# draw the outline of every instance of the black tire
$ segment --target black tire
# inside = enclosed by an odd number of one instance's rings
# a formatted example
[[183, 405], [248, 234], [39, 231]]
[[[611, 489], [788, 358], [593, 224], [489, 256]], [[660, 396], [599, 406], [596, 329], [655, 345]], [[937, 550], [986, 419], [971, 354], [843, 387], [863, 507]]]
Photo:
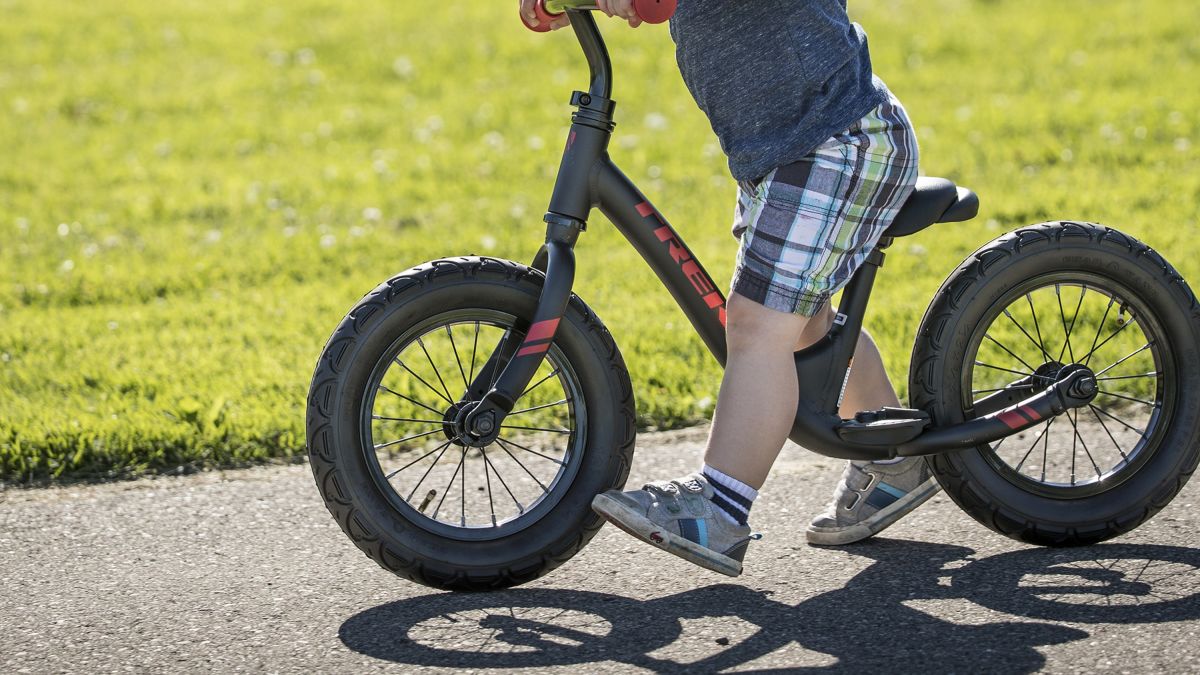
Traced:
[[[1083, 361], [1097, 372], [1103, 393], [1089, 406], [1064, 413], [1019, 435], [966, 450], [930, 456], [930, 467], [947, 494], [972, 517], [999, 533], [1029, 543], [1053, 546], [1088, 545], [1135, 529], [1170, 502], [1193, 473], [1200, 458], [1200, 308], [1188, 285], [1158, 253], [1130, 236], [1093, 224], [1055, 221], [1026, 228], [999, 237], [973, 254], [944, 282], [924, 316], [914, 345], [909, 394], [914, 406], [928, 411], [938, 425], [954, 424], [976, 414], [974, 407], [989, 393], [1016, 386], [1026, 372], [1035, 373], [1029, 393], [1049, 385], [1058, 367]], [[1074, 349], [1071, 338], [1085, 330], [1082, 349]], [[1051, 329], [1063, 336], [1057, 343], [1051, 339]], [[1011, 366], [997, 365], [1003, 356]]]
[[[352, 309], [330, 337], [317, 364], [307, 403], [307, 441], [314, 478], [332, 515], [355, 544], [382, 567], [402, 577], [436, 588], [476, 591], [508, 587], [535, 579], [568, 560], [592, 538], [604, 521], [589, 508], [595, 494], [625, 485], [636, 437], [633, 390], [621, 354], [607, 329], [581, 299], [573, 295], [538, 376], [565, 394], [560, 401], [544, 404], [531, 418], [554, 415], [554, 425], [513, 427], [508, 442], [479, 449], [456, 442], [440, 419], [429, 420], [462, 392], [497, 346], [496, 335], [523, 337], [535, 310], [544, 279], [543, 273], [511, 261], [463, 256], [418, 265], [378, 286]], [[423, 500], [415, 496], [446, 453], [455, 469], [438, 502], [436, 488]], [[417, 414], [379, 416], [382, 406], [416, 404]], [[461, 523], [452, 507], [440, 513], [447, 496], [455, 499], [461, 482]], [[527, 497], [512, 476], [518, 465], [529, 475]], [[424, 370], [406, 355], [423, 352], [433, 370]], [[532, 383], [516, 406], [541, 394]], [[389, 425], [413, 425], [421, 434], [393, 431]], [[474, 337], [468, 374], [466, 347], [473, 327]], [[437, 395], [438, 405], [422, 403], [420, 393]], [[378, 435], [394, 433], [399, 440], [380, 445]], [[490, 521], [481, 506], [485, 480]], [[503, 461], [512, 469], [506, 482], [499, 466]], [[423, 455], [431, 433], [435, 451]], [[541, 444], [540, 435], [550, 436], [554, 445]], [[497, 509], [507, 509], [512, 517], [497, 517]], [[456, 341], [451, 328], [463, 326]], [[419, 482], [411, 483], [430, 460]], [[473, 492], [466, 493], [469, 472]], [[397, 475], [414, 465], [411, 475]]]

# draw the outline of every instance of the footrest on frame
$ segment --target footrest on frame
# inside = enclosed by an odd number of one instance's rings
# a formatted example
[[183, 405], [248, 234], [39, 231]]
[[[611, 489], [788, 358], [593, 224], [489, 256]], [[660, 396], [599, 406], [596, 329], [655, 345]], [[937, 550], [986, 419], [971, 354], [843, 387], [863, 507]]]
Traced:
[[848, 442], [866, 445], [893, 446], [908, 442], [920, 435], [931, 423], [930, 416], [922, 410], [887, 407], [880, 410], [858, 412], [853, 420], [845, 420], [836, 427], [839, 437]]

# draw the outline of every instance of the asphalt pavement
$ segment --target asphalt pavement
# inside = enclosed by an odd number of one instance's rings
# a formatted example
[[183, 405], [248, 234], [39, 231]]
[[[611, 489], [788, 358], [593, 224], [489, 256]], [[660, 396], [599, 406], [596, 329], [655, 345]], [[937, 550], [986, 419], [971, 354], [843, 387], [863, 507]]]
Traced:
[[[508, 591], [482, 594], [443, 593], [396, 578], [360, 554], [326, 512], [306, 465], [278, 466], [106, 484], [0, 491], [0, 672], [194, 672], [199, 671], [346, 672], [523, 669], [582, 672], [825, 670], [905, 672], [1093, 672], [1200, 671], [1200, 519], [1192, 506], [1200, 487], [1190, 484], [1171, 505], [1141, 529], [1106, 544], [1069, 550], [1038, 549], [1010, 541], [977, 524], [941, 495], [873, 541], [837, 550], [806, 546], [803, 525], [825, 505], [842, 465], [788, 446], [754, 508], [753, 523], [765, 536], [748, 551], [745, 574], [735, 580], [709, 573], [646, 546], [607, 525], [582, 553], [541, 580]], [[630, 484], [686, 473], [698, 466], [705, 429], [641, 435]]]

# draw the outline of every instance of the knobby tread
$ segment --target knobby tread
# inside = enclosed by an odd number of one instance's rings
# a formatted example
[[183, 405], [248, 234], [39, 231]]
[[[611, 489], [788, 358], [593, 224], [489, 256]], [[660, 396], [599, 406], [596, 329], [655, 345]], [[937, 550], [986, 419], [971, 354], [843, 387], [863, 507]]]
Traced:
[[[1200, 305], [1185, 281], [1161, 255], [1145, 244], [1114, 229], [1091, 223], [1059, 220], [1021, 228], [997, 238], [968, 257], [942, 284], [922, 319], [913, 350], [910, 383], [910, 404], [931, 414], [936, 423], [944, 423], [948, 416], [948, 398], [941, 380], [944, 370], [959, 365], [947, 362], [957, 318], [995, 276], [1022, 257], [1042, 253], [1053, 247], [1084, 243], [1137, 262], [1152, 270], [1178, 310], [1185, 314], [1195, 334], [1200, 337]], [[1189, 480], [1200, 460], [1200, 445], [1193, 430], [1189, 447], [1180, 450], [1188, 454], [1180, 467], [1150, 494], [1128, 504], [1117, 517], [1097, 522], [1064, 525], [1038, 521], [996, 500], [982, 485], [986, 477], [973, 475], [960, 460], [965, 453], [977, 453], [979, 448], [930, 456], [930, 467], [949, 496], [971, 516], [994, 531], [1028, 543], [1053, 546], [1075, 546], [1091, 544], [1125, 533], [1141, 525], [1169, 503]]]
[[[495, 590], [525, 583], [544, 575], [576, 555], [599, 530], [605, 521], [589, 511], [581, 527], [544, 546], [540, 553], [484, 573], [458, 569], [416, 556], [372, 530], [360, 511], [360, 503], [340, 478], [339, 453], [356, 451], [337, 447], [334, 435], [334, 399], [337, 385], [347, 374], [356, 343], [364, 338], [396, 303], [403, 303], [433, 285], [454, 280], [529, 286], [528, 290], [539, 291], [545, 278], [541, 272], [518, 263], [496, 258], [471, 256], [439, 259], [414, 267], [389, 279], [365, 295], [333, 332], [317, 362], [309, 394], [306, 426], [309, 463], [326, 507], [347, 536], [368, 557], [387, 570], [412, 581], [437, 588], [464, 591]], [[577, 295], [572, 293], [565, 316], [576, 316], [614, 378], [617, 408], [617, 445], [609, 449], [607, 488], [622, 488], [630, 470], [636, 435], [634, 394], [624, 362], [614, 339], [599, 318]]]

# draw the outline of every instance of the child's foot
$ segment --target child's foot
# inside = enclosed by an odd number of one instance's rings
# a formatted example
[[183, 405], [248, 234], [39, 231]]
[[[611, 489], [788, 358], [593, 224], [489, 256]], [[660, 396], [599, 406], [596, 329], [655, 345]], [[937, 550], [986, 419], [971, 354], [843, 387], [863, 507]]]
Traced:
[[923, 457], [911, 457], [898, 462], [884, 463], [848, 462], [831, 504], [825, 512], [813, 519], [807, 530], [807, 541], [812, 544], [830, 546], [849, 544], [868, 538], [889, 526], [933, 496], [939, 488]]
[[712, 502], [713, 487], [703, 475], [693, 474], [677, 480], [649, 483], [640, 490], [626, 491], [610, 490], [593, 498], [592, 509], [622, 530], [648, 543], [708, 569], [730, 576], [738, 576], [742, 570], [742, 561], [751, 538], [750, 529], [747, 525], [739, 525], [723, 514]]

